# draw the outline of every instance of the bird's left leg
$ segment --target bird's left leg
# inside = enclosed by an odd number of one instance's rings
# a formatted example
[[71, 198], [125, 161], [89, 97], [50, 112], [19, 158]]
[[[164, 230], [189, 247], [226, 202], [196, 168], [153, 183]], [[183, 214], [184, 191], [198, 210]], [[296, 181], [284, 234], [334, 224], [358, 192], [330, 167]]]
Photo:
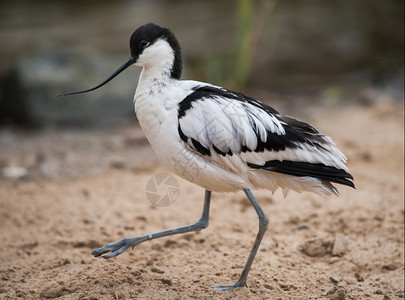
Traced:
[[[171, 229], [150, 234], [148, 234], [136, 237], [126, 238], [120, 240], [106, 245], [98, 249], [95, 250], [90, 253], [96, 257], [102, 257], [107, 259], [113, 257], [117, 256], [123, 252], [130, 247], [134, 248], [137, 245], [143, 242], [150, 240], [167, 236], [189, 232], [194, 231], [199, 231], [207, 227], [209, 223], [209, 214], [211, 195], [211, 191], [206, 190], [205, 193], [204, 203], [202, 216], [195, 224], [188, 226], [180, 227], [175, 229]], [[106, 255], [102, 255], [109, 252], [112, 252]]]
[[244, 189], [245, 194], [254, 208], [258, 216], [259, 220], [259, 230], [258, 232], [250, 253], [240, 276], [237, 281], [233, 284], [227, 285], [216, 285], [212, 286], [215, 290], [220, 291], [224, 291], [240, 287], [246, 286], [247, 277], [251, 267], [254, 259], [259, 247], [263, 237], [268, 227], [269, 220], [268, 218], [259, 204], [252, 193], [249, 189]]

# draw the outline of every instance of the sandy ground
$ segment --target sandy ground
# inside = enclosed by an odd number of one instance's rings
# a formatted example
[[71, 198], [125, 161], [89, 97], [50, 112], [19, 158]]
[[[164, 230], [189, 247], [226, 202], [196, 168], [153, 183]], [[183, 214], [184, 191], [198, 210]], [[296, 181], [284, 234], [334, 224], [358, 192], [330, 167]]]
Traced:
[[181, 195], [172, 206], [156, 208], [148, 202], [145, 195], [145, 184], [153, 175], [167, 170], [158, 162], [136, 125], [123, 130], [97, 131], [72, 131], [50, 130], [34, 133], [26, 133], [4, 130], [0, 133], [2, 174], [0, 184], [0, 237], [2, 244], [0, 255], [0, 299], [32, 299], [47, 298], [70, 299], [399, 299], [404, 297], [404, 120], [402, 105], [383, 102], [369, 106], [359, 106], [319, 108], [304, 118], [324, 133], [330, 135], [349, 158], [348, 164], [358, 189], [340, 187], [340, 197], [322, 197], [307, 193], [290, 193], [285, 200], [280, 192], [255, 191], [255, 195], [270, 218], [270, 224], [248, 278], [248, 287], [225, 292], [214, 292], [209, 285], [231, 283], [236, 280], [246, 260], [258, 228], [257, 216], [242, 193], [213, 195], [210, 226], [201, 232], [169, 237], [144, 243], [114, 259], [97, 259], [90, 255], [91, 250], [117, 239], [195, 223], [201, 213], [204, 193], [202, 189], [178, 178]]

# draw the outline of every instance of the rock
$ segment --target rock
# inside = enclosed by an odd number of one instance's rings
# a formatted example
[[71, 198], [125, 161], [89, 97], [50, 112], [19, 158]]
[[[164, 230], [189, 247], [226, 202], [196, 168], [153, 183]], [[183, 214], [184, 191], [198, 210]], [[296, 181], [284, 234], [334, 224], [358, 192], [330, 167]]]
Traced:
[[345, 298], [345, 291], [342, 289], [336, 289], [333, 294], [329, 295], [329, 299], [332, 300], [344, 300]]
[[146, 266], [152, 266], [153, 265], [153, 261], [151, 260], [147, 260], [146, 262]]
[[332, 242], [331, 238], [325, 235], [321, 235], [323, 236], [319, 236], [308, 239], [303, 243], [299, 246], [299, 250], [305, 254], [309, 256], [316, 257], [320, 257], [326, 255], [326, 254], [331, 253], [332, 247]]
[[[0, 96], [0, 120], [8, 120], [20, 124], [32, 123], [42, 125], [94, 126], [120, 124], [125, 123], [134, 118], [132, 98], [135, 90], [135, 84], [134, 79], [139, 75], [123, 76], [101, 92], [97, 92], [66, 97], [57, 97], [58, 94], [91, 88], [105, 79], [123, 63], [111, 57], [107, 58], [87, 52], [69, 52], [65, 50], [45, 49], [37, 49], [19, 57], [13, 68], [6, 77], [2, 86], [3, 92]], [[127, 73], [140, 72], [135, 68], [131, 68]]]
[[334, 294], [337, 290], [337, 289], [335, 286], [332, 288], [328, 291], [327, 290], [326, 296]]
[[158, 268], [154, 267], [151, 269], [152, 272], [162, 274], [164, 273], [164, 271]]
[[384, 265], [382, 268], [384, 270], [392, 271], [397, 269], [402, 266], [401, 265], [401, 264], [396, 262], [392, 262], [392, 263]]
[[359, 273], [357, 271], [354, 275], [358, 282], [363, 282], [364, 281], [364, 277]]
[[46, 286], [40, 293], [40, 298], [47, 298], [45, 299], [56, 298], [61, 297], [64, 293], [63, 287], [62, 286], [54, 285], [48, 285], [50, 286]]
[[177, 241], [173, 240], [170, 240], [170, 239], [166, 241], [164, 245], [165, 248], [167, 248], [175, 246], [178, 244]]
[[330, 282], [337, 284], [340, 280], [340, 279], [333, 275], [332, 275], [328, 278], [332, 281]]
[[162, 278], [159, 280], [164, 284], [171, 286], [172, 285], [172, 281], [170, 279]]
[[332, 255], [337, 256], [343, 256], [346, 252], [347, 250], [346, 243], [345, 243], [343, 235], [338, 233], [336, 235], [332, 250]]
[[12, 165], [11, 166], [5, 167], [2, 170], [2, 175], [7, 178], [10, 179], [19, 179], [26, 176], [27, 175], [27, 171], [24, 167]]
[[329, 264], [333, 264], [337, 262], [338, 260], [339, 262], [339, 257], [333, 256], [335, 257], [331, 257], [328, 262]]
[[354, 279], [354, 278], [350, 276], [346, 276], [342, 281], [342, 283], [344, 283], [346, 285], [353, 285], [357, 284], [358, 281]]
[[109, 163], [110, 167], [110, 168], [115, 169], [125, 169], [126, 165], [125, 160], [123, 157], [117, 156], [115, 156], [111, 158]]
[[308, 223], [302, 223], [298, 225], [298, 229], [301, 230], [305, 229], [309, 229], [310, 227]]

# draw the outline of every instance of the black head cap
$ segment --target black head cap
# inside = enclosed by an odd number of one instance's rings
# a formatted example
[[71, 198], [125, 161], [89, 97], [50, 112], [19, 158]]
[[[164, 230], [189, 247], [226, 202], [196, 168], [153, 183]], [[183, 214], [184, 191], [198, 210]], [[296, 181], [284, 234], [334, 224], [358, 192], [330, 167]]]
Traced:
[[132, 35], [130, 39], [130, 46], [131, 56], [135, 61], [140, 56], [144, 49], [151, 45], [159, 39], [165, 39], [169, 44], [173, 50], [175, 57], [171, 72], [171, 77], [176, 79], [180, 79], [182, 68], [181, 49], [179, 44], [176, 38], [172, 32], [168, 28], [164, 28], [152, 23], [148, 23], [138, 28]]
[[165, 39], [174, 51], [174, 60], [173, 65], [170, 71], [170, 76], [176, 79], [180, 79], [182, 70], [181, 50], [178, 42], [175, 36], [169, 29], [161, 27], [152, 23], [149, 23], [138, 28], [132, 35], [130, 39], [130, 45], [131, 57], [122, 65], [109, 77], [101, 83], [92, 88], [80, 91], [63, 94], [58, 96], [63, 96], [77, 94], [86, 93], [97, 89], [106, 84], [130, 66], [137, 62], [138, 58], [146, 48], [150, 46], [159, 39]]

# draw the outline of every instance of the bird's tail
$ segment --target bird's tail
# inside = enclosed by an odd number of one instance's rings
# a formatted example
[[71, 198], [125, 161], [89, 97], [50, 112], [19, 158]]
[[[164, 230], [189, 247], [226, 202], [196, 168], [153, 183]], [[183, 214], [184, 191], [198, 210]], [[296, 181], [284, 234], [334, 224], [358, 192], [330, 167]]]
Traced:
[[337, 190], [331, 183], [336, 183], [349, 186], [355, 188], [353, 181], [353, 176], [344, 170], [331, 166], [327, 166], [323, 164], [319, 163], [298, 162], [292, 161], [287, 161], [271, 160], [273, 161], [268, 161], [263, 165], [257, 165], [248, 163], [249, 166], [256, 169], [261, 169], [284, 174], [300, 177], [309, 177], [319, 179], [327, 188], [331, 190], [337, 195]]

